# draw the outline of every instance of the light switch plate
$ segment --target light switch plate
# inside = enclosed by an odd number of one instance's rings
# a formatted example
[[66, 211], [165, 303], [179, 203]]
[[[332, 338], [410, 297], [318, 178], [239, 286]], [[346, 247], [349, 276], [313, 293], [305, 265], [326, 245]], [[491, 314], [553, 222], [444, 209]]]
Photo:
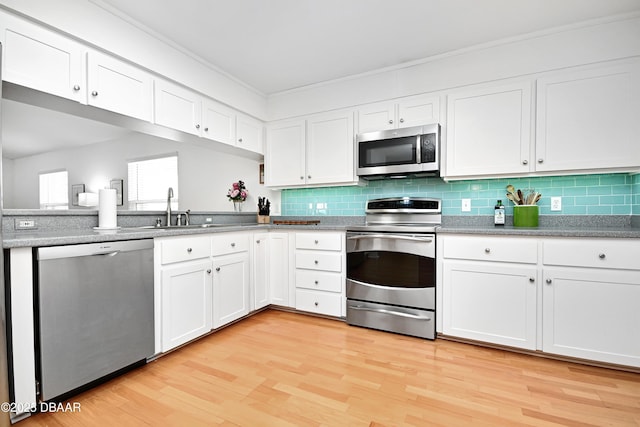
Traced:
[[464, 212], [470, 212], [471, 210], [471, 199], [462, 199], [461, 211]]
[[562, 209], [562, 198], [560, 197], [552, 197], [550, 198], [551, 202], [551, 206], [550, 210], [553, 211], [561, 211]]

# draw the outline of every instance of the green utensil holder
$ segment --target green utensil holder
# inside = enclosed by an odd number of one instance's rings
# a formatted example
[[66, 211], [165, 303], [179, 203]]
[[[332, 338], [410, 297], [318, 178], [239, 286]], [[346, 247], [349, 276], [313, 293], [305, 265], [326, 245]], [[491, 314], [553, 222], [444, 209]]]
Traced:
[[539, 207], [536, 205], [514, 205], [513, 219], [513, 223], [514, 227], [538, 227], [539, 219]]

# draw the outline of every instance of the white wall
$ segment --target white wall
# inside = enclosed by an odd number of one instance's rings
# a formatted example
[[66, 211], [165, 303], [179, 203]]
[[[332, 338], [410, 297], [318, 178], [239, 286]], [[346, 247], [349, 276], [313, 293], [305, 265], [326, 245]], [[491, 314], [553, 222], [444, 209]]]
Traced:
[[84, 42], [91, 44], [180, 83], [260, 119], [266, 119], [266, 97], [254, 89], [199, 59], [189, 55], [163, 42], [88, 0], [0, 0], [0, 6], [19, 12], [77, 38]]
[[5, 172], [13, 172], [12, 176], [3, 174], [4, 208], [38, 209], [38, 173], [48, 171], [66, 169], [69, 174], [69, 185], [85, 183], [86, 191], [95, 192], [109, 185], [109, 180], [119, 178], [125, 180], [124, 189], [125, 210], [127, 197], [127, 161], [161, 154], [178, 153], [180, 210], [190, 209], [194, 211], [232, 211], [233, 207], [226, 197], [227, 191], [236, 180], [243, 179], [250, 194], [243, 209], [248, 212], [257, 211], [257, 198], [261, 196], [268, 197], [272, 202], [272, 214], [280, 214], [280, 192], [272, 191], [259, 184], [259, 161], [244, 158], [196, 145], [171, 141], [147, 135], [133, 132], [122, 139], [89, 145], [78, 148], [41, 154], [3, 162]]
[[379, 71], [271, 95], [268, 100], [269, 120], [276, 120], [423, 93], [441, 91], [467, 85], [555, 70], [562, 68], [640, 55], [640, 17], [636, 14], [617, 21], [596, 22], [567, 27], [560, 31], [535, 33], [525, 38], [512, 39], [459, 51], [416, 62], [408, 66]]

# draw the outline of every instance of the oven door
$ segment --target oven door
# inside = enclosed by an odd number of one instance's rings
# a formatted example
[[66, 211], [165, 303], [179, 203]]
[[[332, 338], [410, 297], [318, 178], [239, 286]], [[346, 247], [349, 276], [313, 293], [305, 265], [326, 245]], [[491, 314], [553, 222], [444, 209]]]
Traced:
[[349, 232], [347, 236], [347, 276], [346, 287], [348, 299], [432, 310], [435, 310], [435, 285], [436, 277], [435, 254], [435, 234], [410, 234], [376, 233], [365, 232], [361, 233]]

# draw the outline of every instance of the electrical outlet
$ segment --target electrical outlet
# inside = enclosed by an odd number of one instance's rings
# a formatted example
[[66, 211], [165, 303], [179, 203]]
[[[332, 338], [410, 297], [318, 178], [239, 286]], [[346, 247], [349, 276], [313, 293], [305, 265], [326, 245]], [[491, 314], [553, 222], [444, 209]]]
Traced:
[[17, 230], [31, 229], [35, 229], [36, 225], [35, 220], [16, 219], [14, 223], [14, 228]]
[[551, 202], [551, 206], [550, 210], [553, 211], [561, 211], [562, 209], [562, 198], [560, 197], [552, 197], [550, 198]]
[[212, 218], [210, 217], [206, 217], [205, 220], [206, 223], [210, 223], [212, 222]]
[[461, 208], [462, 212], [470, 212], [471, 210], [471, 199], [462, 199], [462, 203]]

